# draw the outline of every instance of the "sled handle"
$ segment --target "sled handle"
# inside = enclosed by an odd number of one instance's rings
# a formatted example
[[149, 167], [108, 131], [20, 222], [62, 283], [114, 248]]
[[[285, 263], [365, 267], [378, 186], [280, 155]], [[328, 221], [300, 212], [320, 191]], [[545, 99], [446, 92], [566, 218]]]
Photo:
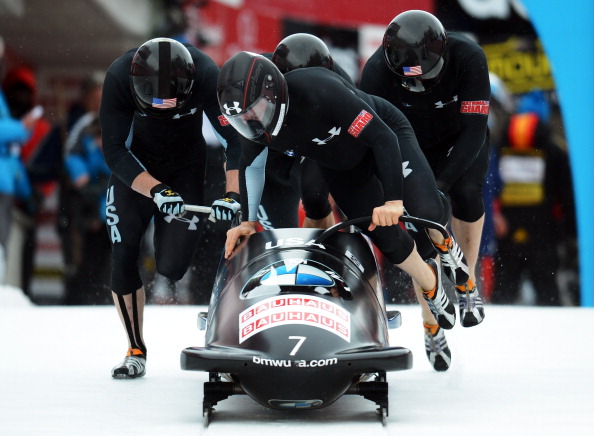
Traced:
[[[212, 210], [212, 208], [208, 206], [193, 205], [189, 204], [184, 205], [186, 211], [199, 213], [210, 214]], [[238, 226], [241, 221], [241, 211], [238, 211], [234, 219], [232, 220], [233, 226]], [[212, 222], [216, 222], [216, 219], [211, 216], [207, 219]]]
[[205, 206], [195, 205], [185, 204], [184, 206], [187, 211], [191, 212], [195, 212], [209, 214], [211, 213], [211, 207]]
[[[372, 218], [371, 216], [365, 216], [341, 222], [325, 230], [320, 234], [317, 237], [314, 242], [320, 244], [330, 236], [343, 229], [348, 227], [371, 222]], [[447, 239], [451, 236], [450, 233], [445, 226], [433, 221], [420, 218], [405, 214], [398, 218], [400, 222], [410, 223], [414, 225], [418, 225], [425, 228], [429, 228], [437, 230]]]
[[355, 226], [364, 223], [369, 223], [373, 217], [369, 216], [366, 216], [343, 221], [336, 224], [326, 229], [316, 237], [314, 243], [320, 244], [332, 235], [343, 229], [347, 228], [351, 226]]
[[408, 215], [404, 215], [399, 218], [399, 221], [406, 222], [423, 227], [429, 229], [433, 229], [439, 231], [446, 240], [452, 236], [446, 227], [438, 223], [433, 221], [412, 216]]

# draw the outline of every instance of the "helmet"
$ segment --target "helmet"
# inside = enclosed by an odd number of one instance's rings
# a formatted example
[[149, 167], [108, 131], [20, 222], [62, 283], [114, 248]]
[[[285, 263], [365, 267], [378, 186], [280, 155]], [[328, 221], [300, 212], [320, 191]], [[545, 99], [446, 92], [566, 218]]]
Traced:
[[409, 10], [396, 16], [389, 25], [384, 35], [383, 42], [384, 57], [388, 66], [392, 71], [403, 79], [402, 83], [404, 87], [414, 92], [421, 92], [429, 90], [438, 83], [441, 77], [446, 59], [447, 45], [447, 38], [445, 30], [440, 21], [430, 13], [419, 10]]
[[330, 70], [333, 70], [333, 61], [328, 48], [324, 42], [319, 38], [313, 35], [305, 33], [297, 33], [284, 38], [277, 46], [272, 56], [272, 61], [279, 69], [283, 74], [298, 68], [314, 67], [315, 66], [324, 67]]
[[137, 50], [132, 60], [130, 74], [132, 93], [139, 110], [150, 117], [162, 119], [169, 119], [184, 106], [191, 96], [195, 73], [195, 67], [190, 53], [184, 45], [172, 39], [166, 38], [154, 38], [141, 45]]
[[280, 131], [288, 108], [288, 89], [284, 77], [277, 67], [269, 60], [263, 56], [248, 52], [239, 52], [224, 63], [220, 72], [217, 85], [217, 95], [221, 111], [230, 123], [241, 135], [250, 140], [268, 145]]

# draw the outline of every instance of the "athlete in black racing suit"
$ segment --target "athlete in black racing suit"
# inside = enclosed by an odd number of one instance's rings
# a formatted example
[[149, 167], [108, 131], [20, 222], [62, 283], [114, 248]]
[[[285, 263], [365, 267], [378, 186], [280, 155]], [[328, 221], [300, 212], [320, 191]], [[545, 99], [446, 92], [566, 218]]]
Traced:
[[477, 288], [475, 275], [485, 212], [482, 193], [482, 187], [488, 171], [489, 153], [489, 140], [487, 124], [490, 95], [490, 84], [486, 57], [480, 46], [464, 35], [454, 32], [446, 32], [437, 18], [425, 11], [411, 10], [397, 15], [385, 31], [383, 43], [369, 59], [363, 69], [360, 87], [365, 92], [385, 98], [403, 112], [411, 123], [422, 149], [434, 172], [438, 188], [450, 198], [452, 207], [452, 229], [468, 262], [469, 272], [467, 281], [458, 281], [456, 288], [459, 302], [461, 326], [468, 327], [479, 324], [484, 318], [483, 304]]
[[[318, 228], [327, 228], [336, 223], [328, 197], [328, 190], [315, 163], [302, 156], [296, 156], [291, 151], [279, 152], [273, 149], [267, 149], [261, 158], [262, 162], [266, 156], [266, 179], [258, 212], [258, 223], [265, 229], [299, 226], [298, 208], [301, 200], [305, 214], [303, 227]], [[298, 33], [287, 36], [279, 43], [273, 53], [263, 53], [262, 55], [273, 62], [283, 74], [298, 68], [306, 68], [314, 66], [320, 66], [335, 72], [354, 86], [350, 77], [332, 58], [326, 44], [316, 36], [304, 33]], [[248, 141], [240, 135], [240, 142]]]
[[[409, 124], [405, 117], [385, 100], [362, 93], [331, 71], [320, 67], [297, 69], [286, 74], [284, 78], [278, 69], [264, 57], [243, 51], [233, 57], [222, 66], [217, 91], [222, 111], [233, 126], [250, 141], [242, 143], [240, 178], [244, 222], [228, 232], [225, 256], [230, 257], [239, 238], [253, 233], [263, 185], [263, 165], [253, 165], [267, 149], [306, 157], [316, 163], [336, 203], [348, 218], [373, 216], [373, 222], [365, 231], [385, 257], [413, 277], [425, 323], [452, 329], [455, 322], [455, 310], [443, 290], [440, 271], [432, 257], [436, 255], [430, 242], [424, 245], [429, 249], [427, 264], [423, 261], [411, 236], [396, 225], [404, 210], [403, 201], [410, 213], [445, 223], [448, 215], [437, 189], [430, 169], [417, 144]], [[450, 354], [448, 349], [433, 362], [435, 369], [446, 370], [449, 366]], [[375, 109], [384, 116], [382, 121]]]
[[128, 336], [129, 350], [124, 361], [111, 371], [114, 378], [133, 378], [145, 375], [146, 349], [143, 338], [143, 317], [145, 293], [138, 266], [141, 241], [149, 223], [154, 219], [155, 230], [154, 241], [157, 272], [172, 280], [180, 280], [189, 266], [200, 237], [204, 215], [185, 211], [185, 202], [202, 206], [204, 199], [203, 187], [206, 163], [206, 145], [202, 133], [203, 111], [226, 143], [227, 195], [213, 203], [212, 216], [231, 219], [240, 206], [232, 197], [238, 198], [238, 166], [240, 147], [236, 133], [221, 114], [215, 92], [219, 68], [210, 58], [194, 47], [166, 38], [157, 38], [145, 42], [140, 48], [131, 50], [113, 62], [106, 74], [100, 112], [103, 148], [106, 162], [112, 172], [107, 192], [106, 216], [112, 247], [112, 268], [111, 287], [115, 303]]

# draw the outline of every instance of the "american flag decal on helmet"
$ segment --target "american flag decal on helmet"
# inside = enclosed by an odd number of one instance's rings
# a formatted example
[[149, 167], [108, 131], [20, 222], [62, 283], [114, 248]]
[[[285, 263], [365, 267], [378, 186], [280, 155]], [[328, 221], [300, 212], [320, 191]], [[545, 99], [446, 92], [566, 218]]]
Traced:
[[153, 98], [152, 101], [152, 107], [156, 108], [165, 109], [172, 108], [176, 107], [177, 102], [177, 98], [161, 99], [157, 98]]
[[403, 67], [403, 72], [405, 76], [415, 76], [420, 75], [422, 74], [422, 70], [421, 66], [416, 66], [406, 67], [407, 66]]

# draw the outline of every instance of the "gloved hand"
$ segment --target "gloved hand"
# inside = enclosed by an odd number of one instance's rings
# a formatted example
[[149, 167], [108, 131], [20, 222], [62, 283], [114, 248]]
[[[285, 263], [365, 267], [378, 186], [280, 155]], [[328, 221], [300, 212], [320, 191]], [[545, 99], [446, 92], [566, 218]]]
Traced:
[[213, 202], [211, 209], [210, 219], [229, 221], [233, 220], [240, 208], [241, 207], [239, 201], [240, 197], [238, 193], [232, 192], [227, 192], [224, 197]]
[[160, 183], [151, 189], [150, 193], [154, 202], [158, 207], [159, 211], [168, 214], [174, 215], [179, 217], [183, 215], [185, 211], [184, 202], [180, 195], [165, 184]]

